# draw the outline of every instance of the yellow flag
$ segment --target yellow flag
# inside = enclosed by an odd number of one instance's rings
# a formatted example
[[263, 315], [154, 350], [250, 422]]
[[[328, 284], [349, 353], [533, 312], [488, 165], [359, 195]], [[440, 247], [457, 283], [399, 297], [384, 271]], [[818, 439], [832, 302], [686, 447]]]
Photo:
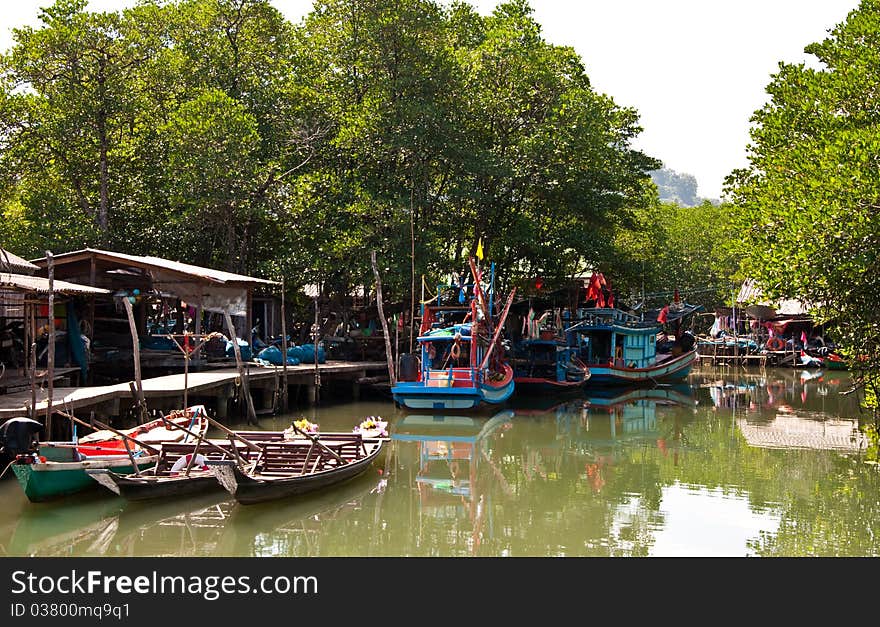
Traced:
[[480, 238], [478, 244], [477, 248], [476, 253], [477, 258], [482, 261], [484, 256], [483, 251], [482, 242], [482, 238]]

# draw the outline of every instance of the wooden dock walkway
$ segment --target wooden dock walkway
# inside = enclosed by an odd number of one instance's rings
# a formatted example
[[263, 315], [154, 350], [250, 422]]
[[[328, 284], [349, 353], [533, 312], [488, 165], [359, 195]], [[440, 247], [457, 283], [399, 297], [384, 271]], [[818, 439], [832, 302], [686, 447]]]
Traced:
[[[194, 398], [215, 397], [218, 401], [217, 414], [220, 419], [226, 416], [225, 401], [234, 395], [234, 387], [240, 384], [238, 371], [234, 368], [189, 372], [186, 387], [184, 373], [144, 379], [142, 383], [144, 395], [150, 408], [172, 409], [180, 406], [185, 386], [191, 403]], [[93, 410], [99, 415], [109, 416], [118, 415], [121, 400], [133, 402], [131, 390], [127, 382], [113, 385], [84, 387], [56, 387], [53, 391], [53, 406], [64, 411]], [[362, 380], [373, 380], [367, 373], [388, 371], [386, 362], [355, 362], [329, 361], [317, 367], [322, 380], [349, 380], [356, 398]], [[266, 390], [274, 392], [282, 383], [283, 368], [249, 364], [247, 373], [252, 391]], [[0, 395], [0, 421], [10, 417], [27, 415], [31, 400], [30, 390]], [[310, 389], [308, 400], [314, 400], [315, 364], [301, 364], [287, 368], [289, 386], [302, 385]], [[44, 388], [37, 391], [37, 413], [48, 408], [48, 391]]]

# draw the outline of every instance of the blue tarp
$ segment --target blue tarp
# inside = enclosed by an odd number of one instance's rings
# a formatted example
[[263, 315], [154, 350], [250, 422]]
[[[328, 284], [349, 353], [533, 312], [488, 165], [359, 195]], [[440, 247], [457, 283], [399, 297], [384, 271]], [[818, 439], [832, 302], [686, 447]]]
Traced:
[[[307, 343], [295, 348], [300, 349], [298, 356], [302, 364], [303, 363], [315, 363], [315, 353], [313, 344]], [[318, 347], [318, 363], [325, 363], [326, 359], [325, 351], [322, 345]], [[289, 349], [288, 356], [292, 356]]]
[[[252, 358], [252, 352], [251, 348], [247, 343], [247, 342], [240, 338], [236, 338], [236, 341], [240, 349], [241, 357], [242, 361], [250, 361]], [[227, 357], [235, 359], [234, 347], [231, 341], [227, 340], [225, 353]]]
[[[280, 349], [274, 346], [270, 346], [265, 348], [258, 353], [258, 358], [274, 365], [283, 365], [282, 357], [282, 353]], [[290, 355], [288, 350], [287, 365], [300, 365], [300, 359]]]

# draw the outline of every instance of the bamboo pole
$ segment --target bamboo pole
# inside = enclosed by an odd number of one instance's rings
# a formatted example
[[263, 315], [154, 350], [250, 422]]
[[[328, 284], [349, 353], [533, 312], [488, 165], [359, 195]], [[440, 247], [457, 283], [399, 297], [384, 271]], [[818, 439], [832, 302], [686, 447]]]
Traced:
[[315, 311], [314, 334], [313, 342], [314, 364], [314, 403], [317, 405], [320, 399], [320, 390], [321, 384], [318, 354], [318, 345], [320, 329], [319, 318], [319, 306], [320, 284], [315, 300]]
[[140, 354], [139, 347], [139, 338], [136, 326], [131, 301], [126, 297], [121, 297], [125, 308], [129, 324], [133, 347], [133, 359], [135, 379], [135, 395], [139, 409], [138, 414], [138, 420], [141, 425], [146, 421], [146, 404], [144, 396], [141, 374]]
[[[30, 417], [35, 420], [37, 419], [36, 404], [36, 365], [37, 361], [36, 352], [37, 347], [34, 332], [34, 338], [31, 345], [30, 356], [30, 378], [31, 396]], [[31, 308], [31, 323], [34, 323], [33, 305]], [[46, 435], [47, 439], [50, 439], [48, 432]]]
[[47, 438], [52, 439], [52, 412], [54, 385], [55, 338], [54, 293], [54, 266], [52, 252], [46, 250], [49, 288], [48, 299], [48, 315], [49, 331], [47, 365], [48, 389], [46, 417], [45, 426]]
[[224, 312], [225, 321], [232, 340], [235, 359], [247, 406], [248, 423], [258, 424], [257, 418], [249, 388], [249, 384], [248, 377], [242, 364], [242, 360], [239, 345], [238, 347], [236, 332], [229, 312]]
[[[410, 319], [409, 352], [413, 353], [414, 331], [415, 303], [415, 243], [414, 226], [415, 220], [414, 213], [413, 190], [411, 185], [410, 196], [410, 212], [411, 258], [411, 296]], [[399, 344], [397, 350], [399, 354]]]
[[166, 334], [165, 336], [173, 341], [183, 355], [185, 360], [184, 369], [184, 388], [183, 407], [185, 410], [188, 406], [188, 378], [189, 362], [207, 342], [207, 338], [202, 337], [197, 345], [190, 350], [186, 350], [189, 346], [189, 338], [190, 334], [188, 330], [183, 330], [184, 345], [177, 341], [173, 334]]
[[209, 424], [217, 428], [227, 434], [231, 438], [237, 439], [243, 443], [249, 449], [256, 452], [262, 452], [262, 448], [253, 442], [236, 433], [209, 416], [205, 416], [209, 423]]
[[382, 298], [382, 284], [380, 275], [378, 269], [375, 249], [371, 253], [371, 263], [376, 281], [377, 302], [377, 306], [383, 330], [386, 350], [386, 358], [389, 375], [389, 380], [392, 387], [396, 385], [396, 374], [394, 369], [393, 358], [390, 342], [390, 338], [386, 319], [384, 313]]
[[282, 275], [281, 282], [281, 322], [282, 344], [282, 356], [283, 372], [282, 376], [283, 382], [281, 400], [281, 408], [282, 412], [287, 412], [289, 408], [288, 397], [288, 381], [287, 354], [288, 346], [287, 342], [286, 323], [285, 290], [285, 285], [284, 278]]
[[501, 332], [503, 329], [503, 325], [511, 305], [517, 288], [513, 288], [503, 311], [501, 315], [490, 344], [479, 367], [479, 370], [483, 370], [486, 366], [496, 344], [498, 343]]

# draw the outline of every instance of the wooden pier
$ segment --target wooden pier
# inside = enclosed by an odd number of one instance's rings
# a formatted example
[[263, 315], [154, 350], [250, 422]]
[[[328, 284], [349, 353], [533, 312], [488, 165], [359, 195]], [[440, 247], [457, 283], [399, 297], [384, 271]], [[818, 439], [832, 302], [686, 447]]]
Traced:
[[[171, 410], [182, 406], [184, 392], [186, 388], [189, 404], [208, 402], [214, 405], [218, 419], [227, 418], [228, 400], [237, 396], [237, 388], [242, 384], [236, 368], [223, 368], [178, 374], [142, 379], [143, 393], [150, 409]], [[128, 382], [113, 385], [85, 387], [54, 387], [51, 406], [61, 410], [81, 413], [94, 411], [98, 417], [111, 417], [120, 415], [120, 408], [134, 401]], [[353, 399], [358, 398], [361, 386], [370, 384], [387, 372], [387, 364], [383, 362], [353, 362], [334, 361], [317, 365], [321, 383], [349, 382]], [[246, 375], [258, 406], [257, 414], [271, 414], [275, 408], [275, 400], [283, 384], [283, 368], [249, 364]], [[287, 367], [288, 386], [297, 390], [289, 397], [296, 400], [304, 390], [305, 403], [313, 404], [316, 398], [315, 373], [316, 369], [314, 363]], [[30, 390], [0, 395], [0, 421], [17, 416], [26, 416], [31, 402]], [[37, 391], [37, 414], [44, 413], [48, 406], [47, 389]]]

